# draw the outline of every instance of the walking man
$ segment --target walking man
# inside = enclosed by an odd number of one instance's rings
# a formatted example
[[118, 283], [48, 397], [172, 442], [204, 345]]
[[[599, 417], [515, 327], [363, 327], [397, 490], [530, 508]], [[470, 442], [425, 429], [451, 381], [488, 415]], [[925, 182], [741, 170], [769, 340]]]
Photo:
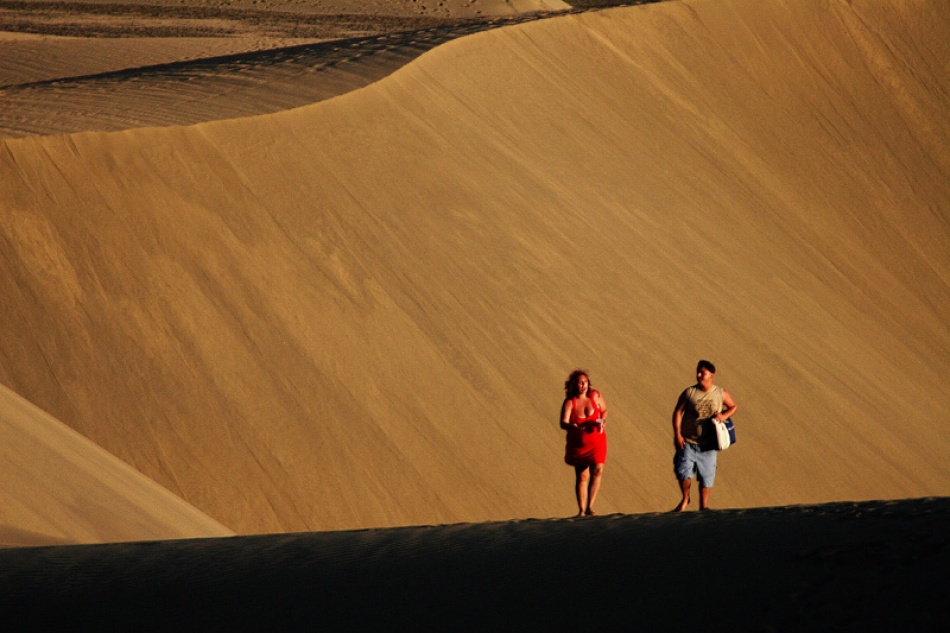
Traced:
[[682, 499], [674, 511], [679, 512], [684, 510], [690, 502], [693, 471], [697, 473], [700, 486], [700, 510], [707, 510], [710, 492], [715, 480], [718, 452], [715, 448], [715, 432], [711, 420], [724, 421], [735, 413], [737, 405], [727, 390], [713, 384], [716, 368], [710, 361], [700, 359], [696, 371], [697, 384], [685, 389], [679, 397], [672, 418], [675, 448], [674, 469], [682, 494]]

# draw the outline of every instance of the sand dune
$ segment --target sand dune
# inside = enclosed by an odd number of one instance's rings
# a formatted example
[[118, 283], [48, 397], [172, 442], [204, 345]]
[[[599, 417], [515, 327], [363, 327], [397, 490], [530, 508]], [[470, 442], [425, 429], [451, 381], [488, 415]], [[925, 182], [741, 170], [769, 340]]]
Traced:
[[[659, 631], [880, 631], [891, 630], [940, 631], [947, 615], [944, 577], [950, 563], [948, 499], [827, 505], [679, 515], [619, 516], [590, 519], [490, 523], [317, 534], [292, 534], [176, 542], [0, 550], [0, 614], [8, 630], [68, 629], [123, 630], [241, 630], [323, 628], [335, 630], [581, 630], [595, 628]], [[683, 593], [683, 570], [695, 568], [698, 542], [708, 546], [702, 558], [714, 572], [710, 586]]]
[[223, 17], [234, 11], [255, 11], [259, 13], [284, 13], [319, 14], [339, 16], [353, 15], [396, 16], [440, 15], [454, 17], [480, 14], [497, 15], [550, 10], [561, 10], [572, 4], [591, 5], [603, 4], [602, 0], [584, 0], [571, 4], [558, 0], [318, 0], [119, 0], [3, 0], [2, 6], [8, 6], [28, 4], [48, 7], [52, 11], [68, 9], [68, 14], [75, 14], [75, 7], [93, 8], [120, 5], [124, 7], [144, 6], [153, 12], [165, 13], [176, 10], [193, 13], [203, 11], [208, 15]]
[[0, 490], [0, 546], [82, 542], [110, 542], [224, 536], [231, 532], [127, 465], [5, 388], [0, 386], [0, 453], [4, 468], [4, 484]]
[[[118, 40], [58, 38], [51, 40], [17, 40], [0, 45], [7, 49], [0, 65], [0, 138], [94, 130], [111, 131], [140, 127], [181, 125], [276, 112], [324, 100], [361, 88], [390, 74], [424, 52], [452, 39], [533, 18], [529, 16], [478, 21], [441, 23], [422, 28], [345, 39], [305, 40], [298, 38], [125, 38]], [[60, 59], [60, 65], [34, 60]]]
[[184, 127], [4, 140], [0, 146], [0, 324], [3, 342], [0, 382], [239, 534], [556, 517], [572, 513], [572, 471], [561, 463], [563, 440], [555, 419], [566, 373], [585, 365], [611, 405], [610, 452], [600, 512], [653, 513], [674, 505], [669, 414], [699, 357], [710, 357], [739, 403], [739, 444], [723, 455], [714, 504], [741, 507], [950, 494], [944, 376], [950, 368], [950, 291], [948, 52], [950, 13], [945, 2], [678, 1], [549, 19], [452, 40], [370, 86], [311, 106], [265, 116]]
[[544, 0], [439, 2], [437, 6], [403, 0], [261, 5], [242, 1], [213, 9], [206, 2], [153, 2], [149, 3], [9, 1], [0, 2], [0, 137], [187, 124], [269, 113], [317, 102], [370, 84], [443, 42], [475, 32], [569, 10], [566, 4]]

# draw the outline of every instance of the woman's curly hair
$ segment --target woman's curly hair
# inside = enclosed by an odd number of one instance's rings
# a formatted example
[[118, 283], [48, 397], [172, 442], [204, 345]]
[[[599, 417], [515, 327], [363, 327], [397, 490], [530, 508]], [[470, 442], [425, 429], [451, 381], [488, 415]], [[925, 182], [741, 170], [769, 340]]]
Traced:
[[564, 385], [566, 397], [571, 398], [581, 395], [578, 389], [578, 384], [580, 376], [586, 376], [588, 379], [588, 389], [586, 395], [588, 395], [593, 388], [590, 382], [590, 377], [588, 371], [581, 369], [575, 369], [569, 376]]

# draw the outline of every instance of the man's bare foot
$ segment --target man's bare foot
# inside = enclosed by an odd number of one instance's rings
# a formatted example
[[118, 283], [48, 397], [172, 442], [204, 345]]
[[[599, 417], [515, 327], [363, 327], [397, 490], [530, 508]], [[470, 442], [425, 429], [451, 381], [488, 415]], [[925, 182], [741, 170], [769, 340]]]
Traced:
[[673, 512], [680, 512], [684, 511], [689, 504], [691, 499], [687, 497], [680, 502], [673, 510]]

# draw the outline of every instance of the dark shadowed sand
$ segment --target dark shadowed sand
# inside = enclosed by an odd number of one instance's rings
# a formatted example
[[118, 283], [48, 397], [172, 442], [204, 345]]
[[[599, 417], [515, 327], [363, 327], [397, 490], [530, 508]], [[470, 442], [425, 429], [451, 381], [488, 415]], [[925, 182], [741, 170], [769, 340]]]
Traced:
[[935, 631], [950, 614], [945, 582], [950, 569], [950, 498], [751, 509], [686, 514], [615, 515], [579, 520], [544, 520], [106, 545], [29, 548], [0, 550], [0, 618], [13, 629], [172, 630], [468, 630]]

